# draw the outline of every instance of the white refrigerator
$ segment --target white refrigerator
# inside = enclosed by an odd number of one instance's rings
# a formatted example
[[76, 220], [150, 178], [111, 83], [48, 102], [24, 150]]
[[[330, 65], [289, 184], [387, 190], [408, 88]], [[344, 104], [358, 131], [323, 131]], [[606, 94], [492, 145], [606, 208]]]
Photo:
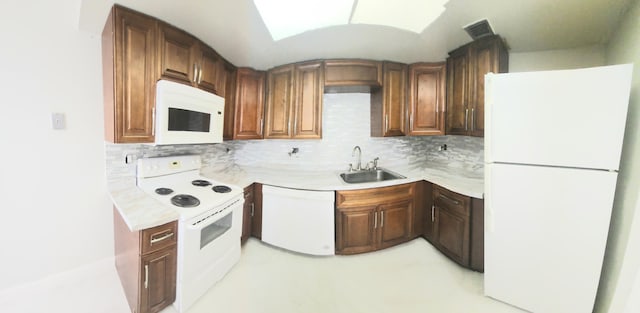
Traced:
[[592, 312], [599, 281], [608, 233], [618, 172], [630, 93], [632, 64], [572, 70], [497, 74], [488, 74], [485, 78], [485, 257], [484, 292], [488, 296], [532, 312], [584, 313]]

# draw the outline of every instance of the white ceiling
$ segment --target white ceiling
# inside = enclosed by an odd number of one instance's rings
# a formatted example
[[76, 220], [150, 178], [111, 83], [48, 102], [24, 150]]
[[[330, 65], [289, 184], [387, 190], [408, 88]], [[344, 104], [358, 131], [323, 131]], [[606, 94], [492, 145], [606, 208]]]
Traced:
[[[236, 66], [247, 66], [259, 69], [267, 69], [277, 65], [320, 58], [359, 58], [396, 61], [407, 63], [422, 61], [440, 61], [446, 58], [447, 52], [472, 40], [461, 27], [484, 18], [488, 19], [494, 31], [504, 37], [512, 52], [521, 52], [560, 49], [607, 43], [612, 31], [616, 28], [621, 17], [633, 0], [450, 0], [446, 5], [446, 11], [420, 34], [400, 30], [384, 26], [362, 25], [341, 25], [307, 32], [274, 42], [260, 17], [252, 0], [115, 0], [119, 4], [156, 17], [191, 33], [211, 46]], [[80, 0], [79, 29], [99, 35], [113, 0]]]

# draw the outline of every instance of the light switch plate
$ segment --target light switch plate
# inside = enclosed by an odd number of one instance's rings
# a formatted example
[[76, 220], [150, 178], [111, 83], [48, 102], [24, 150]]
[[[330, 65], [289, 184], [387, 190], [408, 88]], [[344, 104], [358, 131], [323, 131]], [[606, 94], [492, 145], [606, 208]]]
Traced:
[[65, 129], [66, 125], [65, 121], [65, 117], [64, 113], [52, 113], [52, 128], [55, 130], [60, 130]]

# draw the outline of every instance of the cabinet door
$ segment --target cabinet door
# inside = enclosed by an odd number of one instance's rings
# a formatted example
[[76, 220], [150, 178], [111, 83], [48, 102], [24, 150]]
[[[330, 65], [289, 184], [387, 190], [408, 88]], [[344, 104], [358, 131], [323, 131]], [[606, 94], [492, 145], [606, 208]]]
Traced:
[[379, 225], [380, 241], [379, 248], [381, 249], [395, 245], [409, 240], [411, 236], [411, 231], [413, 208], [413, 200], [406, 200], [388, 204], [380, 205], [378, 215], [379, 213]]
[[438, 187], [434, 189], [434, 226], [433, 243], [437, 248], [452, 259], [465, 267], [469, 267], [470, 227], [470, 198]]
[[263, 117], [264, 95], [264, 87], [265, 73], [246, 68], [242, 68], [237, 70], [235, 105], [234, 139], [262, 139], [263, 135]]
[[176, 290], [176, 245], [141, 257], [140, 298], [139, 304], [140, 308], [139, 313], [152, 312], [157, 312], [174, 302]]
[[225, 98], [223, 137], [224, 140], [232, 140], [233, 138], [235, 117], [235, 103], [236, 69], [234, 66], [225, 62], [221, 76], [225, 76], [225, 85], [224, 94], [220, 94]]
[[156, 49], [157, 23], [154, 19], [115, 5], [103, 32], [103, 52], [105, 108], [105, 138], [109, 141], [116, 143], [131, 143], [154, 142], [154, 127], [153, 112], [155, 105], [155, 90], [156, 72], [155, 63]]
[[409, 68], [409, 120], [408, 135], [444, 135], [445, 131], [445, 120], [444, 116], [445, 108], [445, 86], [446, 80], [445, 73], [446, 63], [418, 63], [412, 64]]
[[267, 95], [265, 113], [265, 138], [292, 138], [292, 125], [293, 119], [292, 115], [293, 95], [294, 65], [286, 65], [268, 71], [267, 78]]
[[468, 110], [467, 103], [469, 96], [469, 57], [466, 48], [462, 48], [451, 53], [447, 61], [447, 110], [446, 133], [452, 135], [463, 135], [467, 134], [468, 128]]
[[159, 41], [158, 58], [159, 74], [160, 78], [179, 82], [190, 85], [196, 83], [196, 65], [194, 59], [194, 55], [198, 42], [196, 38], [190, 35], [185, 32], [165, 23], [159, 23]]
[[376, 250], [377, 240], [376, 236], [379, 221], [377, 219], [377, 208], [373, 206], [360, 207], [344, 209], [336, 208], [336, 254], [352, 254]]
[[484, 137], [484, 100], [485, 96], [484, 92], [485, 88], [484, 80], [485, 74], [490, 72], [497, 73], [507, 71], [500, 67], [501, 60], [506, 54], [503, 48], [501, 39], [498, 36], [487, 39], [478, 41], [474, 43], [472, 52], [473, 54], [473, 60], [472, 62], [473, 68], [471, 72], [473, 76], [471, 80], [473, 85], [471, 87], [474, 91], [469, 104], [470, 109], [469, 124], [469, 129], [472, 136]]
[[197, 86], [199, 88], [219, 95], [224, 94], [224, 85], [218, 85], [219, 82], [224, 84], [224, 81], [220, 82], [220, 76], [223, 71], [224, 66], [221, 57], [211, 48], [202, 43], [200, 43], [196, 59], [198, 62]]
[[329, 87], [334, 86], [382, 86], [382, 69], [381, 62], [378, 62], [366, 60], [327, 60], [325, 63], [325, 70], [324, 85]]
[[263, 201], [262, 192], [262, 184], [254, 183], [254, 214], [252, 218], [251, 229], [251, 236], [256, 238], [261, 239], [262, 231], [262, 199]]
[[[421, 185], [422, 197], [420, 198], [422, 205], [423, 210], [422, 219], [417, 222], [422, 223], [422, 236], [431, 243], [433, 240], [433, 230], [435, 217], [433, 197], [433, 187], [432, 183], [424, 181]], [[417, 223], [414, 221], [414, 225]], [[418, 206], [418, 204], [415, 205]]]
[[[399, 63], [385, 62], [383, 65], [383, 74], [382, 101], [382, 120], [375, 121], [382, 124], [382, 136], [403, 136], [405, 131], [406, 96], [407, 66]], [[374, 123], [372, 119], [372, 132]], [[375, 103], [372, 98], [372, 105]]]
[[311, 62], [296, 65], [295, 78], [296, 85], [295, 90], [295, 101], [293, 137], [304, 139], [317, 139], [322, 138], [322, 111], [324, 71], [323, 62]]
[[243, 219], [242, 227], [241, 244], [247, 241], [251, 234], [252, 219], [255, 213], [254, 200], [254, 186], [252, 185], [245, 188], [244, 191]]

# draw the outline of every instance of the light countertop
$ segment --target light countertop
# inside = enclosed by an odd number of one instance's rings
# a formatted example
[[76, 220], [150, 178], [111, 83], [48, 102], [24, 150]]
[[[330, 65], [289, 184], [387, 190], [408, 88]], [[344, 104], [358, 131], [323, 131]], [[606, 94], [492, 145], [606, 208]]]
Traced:
[[[293, 170], [289, 169], [241, 166], [235, 166], [223, 169], [215, 168], [202, 168], [201, 175], [220, 182], [245, 187], [255, 182], [270, 185], [288, 188], [311, 190], [348, 190], [374, 188], [408, 183], [425, 180], [450, 190], [470, 197], [483, 198], [483, 192], [484, 184], [482, 175], [461, 168], [441, 167], [423, 168], [419, 167], [393, 168], [385, 168], [407, 178], [379, 182], [352, 184], [347, 184], [339, 177], [340, 171], [333, 171]], [[180, 217], [177, 211], [157, 201], [137, 187], [134, 178], [108, 182], [109, 193], [114, 204], [123, 217], [129, 228], [133, 231], [141, 230], [176, 220]]]

